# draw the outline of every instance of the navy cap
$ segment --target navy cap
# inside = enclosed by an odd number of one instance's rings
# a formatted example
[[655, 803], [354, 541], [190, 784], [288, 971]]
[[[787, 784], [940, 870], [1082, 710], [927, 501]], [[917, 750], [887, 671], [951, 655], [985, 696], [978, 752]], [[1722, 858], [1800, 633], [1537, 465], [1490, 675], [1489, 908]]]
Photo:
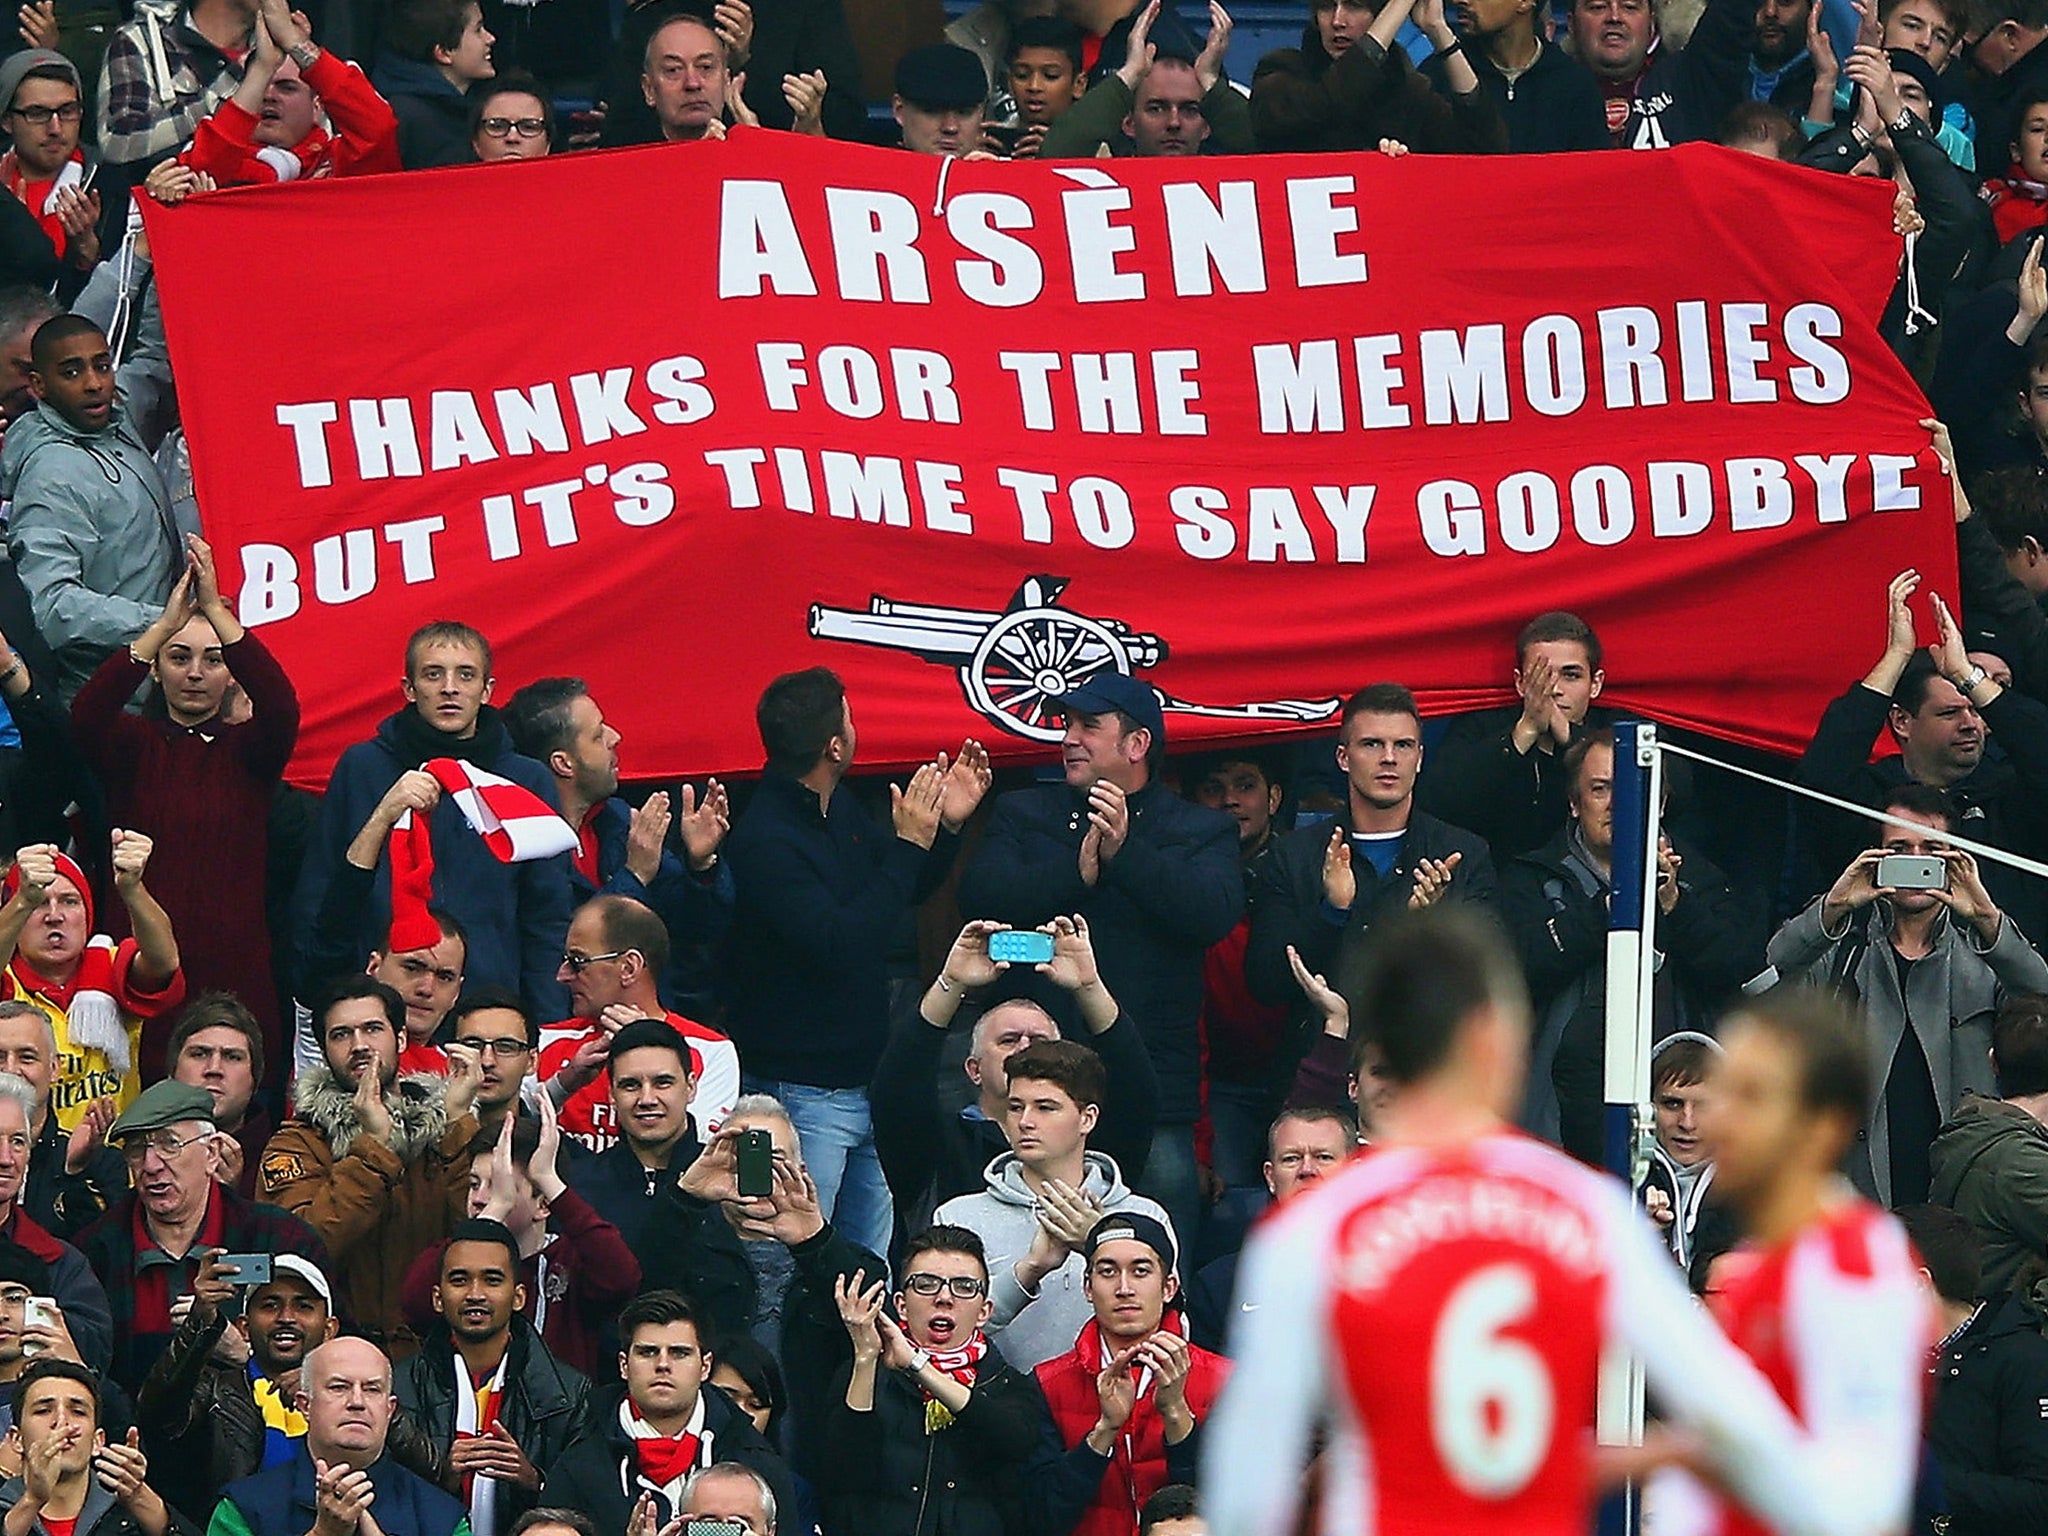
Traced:
[[[1937, 73], [1924, 57], [1910, 50], [1895, 48], [1886, 50], [1888, 62], [1896, 75], [1904, 75], [1916, 81], [1927, 93], [1937, 118], [1946, 100], [1944, 85]], [[1938, 121], [1929, 131], [1938, 131]]]
[[1047, 700], [1054, 707], [1065, 711], [1097, 715], [1120, 711], [1151, 731], [1155, 745], [1163, 745], [1167, 736], [1158, 696], [1151, 686], [1119, 671], [1109, 670], [1100, 673], [1063, 695]]
[[1112, 1241], [1134, 1241], [1154, 1250], [1166, 1272], [1173, 1272], [1176, 1258], [1174, 1241], [1165, 1226], [1155, 1218], [1140, 1211], [1124, 1211], [1105, 1215], [1090, 1231], [1085, 1239], [1084, 1256], [1091, 1263], [1099, 1246]]
[[980, 59], [973, 52], [953, 44], [939, 43], [914, 49], [898, 60], [894, 80], [895, 93], [909, 103], [928, 110], [967, 109], [984, 104], [989, 91], [989, 80]]

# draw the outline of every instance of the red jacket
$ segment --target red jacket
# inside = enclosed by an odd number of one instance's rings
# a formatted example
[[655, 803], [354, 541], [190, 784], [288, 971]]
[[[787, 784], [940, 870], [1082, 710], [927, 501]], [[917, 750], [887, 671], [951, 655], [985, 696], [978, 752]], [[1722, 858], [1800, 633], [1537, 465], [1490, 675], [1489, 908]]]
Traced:
[[[606, 1376], [597, 1359], [604, 1325], [640, 1290], [641, 1266], [615, 1227], [573, 1190], [566, 1188], [550, 1207], [549, 1226], [555, 1239], [538, 1254], [522, 1259], [519, 1279], [527, 1294], [522, 1314], [536, 1327], [550, 1355], [586, 1375]], [[438, 1318], [432, 1303], [445, 1241], [428, 1247], [413, 1260], [403, 1281], [402, 1304], [406, 1320], [422, 1334]]]
[[[1118, 1438], [1093, 1499], [1072, 1531], [1074, 1536], [1135, 1536], [1143, 1503], [1169, 1481], [1164, 1428], [1149, 1389], [1139, 1399], [1131, 1419]], [[1038, 1365], [1035, 1374], [1064, 1447], [1072, 1451], [1094, 1427], [1101, 1413], [1096, 1381], [1104, 1360], [1099, 1323], [1091, 1319], [1082, 1331], [1073, 1350]], [[1206, 1420], [1227, 1379], [1231, 1363], [1223, 1357], [1190, 1344], [1192, 1363], [1185, 1398], [1198, 1424]], [[1177, 1315], [1169, 1325], [1180, 1333]]]
[[259, 120], [231, 98], [225, 99], [199, 125], [182, 162], [212, 176], [219, 186], [275, 183], [279, 181], [396, 172], [402, 169], [398, 149], [398, 123], [394, 112], [358, 67], [323, 50], [303, 79], [317, 97], [334, 132], [317, 127], [290, 150], [258, 145], [253, 137]]

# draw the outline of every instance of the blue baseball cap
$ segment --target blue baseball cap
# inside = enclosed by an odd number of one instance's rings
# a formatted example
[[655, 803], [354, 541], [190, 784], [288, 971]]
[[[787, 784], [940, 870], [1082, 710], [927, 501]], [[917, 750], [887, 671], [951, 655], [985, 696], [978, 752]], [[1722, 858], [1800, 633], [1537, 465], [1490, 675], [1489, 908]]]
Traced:
[[1065, 694], [1048, 700], [1051, 705], [1065, 712], [1098, 715], [1116, 712], [1125, 714], [1150, 731], [1155, 745], [1164, 745], [1166, 735], [1163, 713], [1157, 693], [1150, 685], [1119, 671], [1110, 670], [1099, 673]]

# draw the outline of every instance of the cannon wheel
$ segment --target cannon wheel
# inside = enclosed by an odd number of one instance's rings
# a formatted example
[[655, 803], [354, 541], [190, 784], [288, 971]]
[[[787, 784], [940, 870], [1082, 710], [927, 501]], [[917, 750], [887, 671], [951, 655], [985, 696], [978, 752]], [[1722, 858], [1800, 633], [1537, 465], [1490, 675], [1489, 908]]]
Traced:
[[1050, 723], [1049, 701], [1103, 671], [1131, 672], [1130, 655], [1122, 639], [1097, 619], [1051, 606], [1008, 612], [986, 631], [960, 676], [970, 705], [996, 725], [1030, 739], [1048, 742], [1061, 740], [1064, 727]]

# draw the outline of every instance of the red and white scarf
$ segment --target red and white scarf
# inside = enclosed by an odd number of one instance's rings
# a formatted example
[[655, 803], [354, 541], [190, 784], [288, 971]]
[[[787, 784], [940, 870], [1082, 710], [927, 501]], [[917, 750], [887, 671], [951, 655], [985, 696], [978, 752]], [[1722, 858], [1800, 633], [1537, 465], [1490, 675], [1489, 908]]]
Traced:
[[[480, 768], [464, 759], [431, 758], [421, 766], [439, 782], [468, 823], [501, 862], [514, 863], [546, 858], [571, 851], [577, 844], [576, 830], [538, 795], [518, 784]], [[431, 948], [442, 940], [439, 925], [429, 912], [434, 866], [430, 821], [407, 810], [394, 825], [388, 844], [392, 871], [392, 924], [388, 943], [393, 954]]]
[[[9, 967], [19, 990], [64, 1013], [66, 1039], [75, 1050], [99, 1050], [117, 1073], [126, 1076], [132, 1061], [129, 1035], [117, 998], [115, 963], [117, 946], [111, 937], [94, 933], [87, 941], [77, 970], [67, 984], [45, 978], [17, 956]], [[60, 853], [55, 858], [57, 872], [77, 887], [84, 904], [88, 934], [96, 924], [92, 888], [81, 868], [69, 857]], [[0, 903], [11, 899], [20, 886], [19, 867], [10, 869], [0, 888]]]
[[633, 1443], [635, 1471], [641, 1479], [664, 1494], [674, 1508], [683, 1482], [699, 1465], [709, 1464], [709, 1448], [714, 1438], [706, 1430], [706, 1407], [701, 1393], [683, 1434], [671, 1437], [661, 1435], [642, 1415], [629, 1396], [621, 1402], [619, 1417], [622, 1427]]
[[[989, 1352], [989, 1345], [983, 1333], [977, 1329], [961, 1347], [953, 1349], [928, 1349], [932, 1366], [971, 1391], [975, 1385], [980, 1364]], [[936, 1433], [954, 1422], [954, 1414], [920, 1384], [925, 1398], [926, 1431], [928, 1435]]]

